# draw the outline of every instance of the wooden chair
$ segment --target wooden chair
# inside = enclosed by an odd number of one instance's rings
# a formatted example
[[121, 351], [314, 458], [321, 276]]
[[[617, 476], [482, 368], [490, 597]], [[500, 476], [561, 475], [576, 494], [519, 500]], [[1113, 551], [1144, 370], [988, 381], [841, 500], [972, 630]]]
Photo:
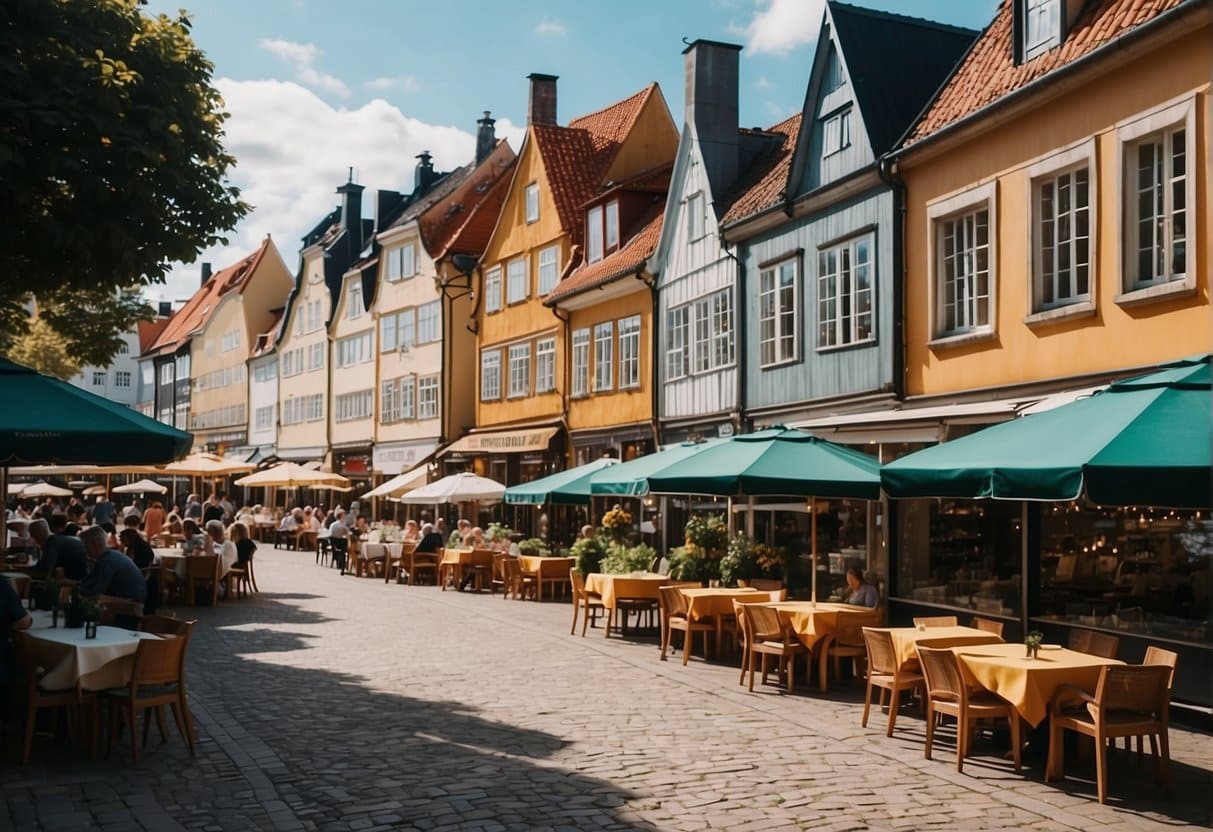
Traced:
[[[781, 677], [786, 677], [788, 694], [794, 692], [795, 666], [795, 657], [802, 655], [808, 656], [808, 650], [785, 624], [773, 607], [756, 604], [738, 604], [734, 598], [734, 611], [740, 623], [743, 642], [743, 676], [747, 668], [749, 672], [749, 691], [753, 693], [756, 660], [761, 656], [762, 681], [765, 685], [769, 670], [768, 661], [769, 656], [778, 656], [778, 671]], [[811, 663], [806, 658], [806, 681]]]
[[[742, 640], [741, 623], [735, 611], [719, 617], [718, 624], [718, 645], [738, 645], [744, 653], [744, 644]], [[735, 599], [741, 604], [760, 603], [774, 603], [786, 601], [787, 590], [782, 588], [752, 593], [753, 597], [741, 596]]]
[[444, 556], [444, 549], [439, 549], [437, 553], [416, 552], [415, 547], [409, 551], [407, 544], [404, 549], [408, 550], [407, 559], [407, 579], [409, 585], [415, 585], [418, 573], [425, 572], [432, 573], [436, 585], [439, 578], [439, 566]]
[[784, 585], [781, 580], [771, 579], [760, 579], [752, 579], [747, 581], [748, 586], [759, 591], [773, 591], [783, 589]]
[[40, 683], [47, 670], [37, 665], [29, 634], [24, 631], [13, 631], [11, 635], [15, 654], [18, 677], [12, 689], [16, 696], [16, 704], [24, 710], [24, 735], [21, 761], [24, 766], [30, 758], [37, 711], [47, 708], [52, 708], [52, 732], [56, 732], [58, 711], [61, 707], [67, 710], [69, 735], [75, 736], [77, 729], [77, 715], [87, 706], [91, 711], [92, 717], [89, 721], [89, 756], [95, 756], [96, 745], [97, 699], [95, 694], [83, 691], [78, 685], [64, 690], [46, 690]]
[[1083, 629], [1071, 629], [1068, 641], [1069, 649], [1105, 658], [1113, 659], [1117, 658], [1119, 651], [1120, 638], [1114, 635]]
[[[385, 544], [384, 577], [384, 582], [387, 583], [394, 579], [399, 583], [403, 583], [407, 568], [408, 558], [415, 545], [411, 544], [397, 543], [393, 544]], [[397, 550], [393, 548], [397, 546], [401, 547]]]
[[[1064, 730], [1070, 730], [1092, 737], [1095, 741], [1098, 801], [1106, 803], [1107, 785], [1107, 744], [1117, 737], [1149, 737], [1152, 753], [1155, 758], [1156, 777], [1168, 792], [1170, 787], [1169, 756], [1169, 711], [1171, 668], [1163, 664], [1131, 666], [1106, 666], [1102, 668], [1094, 696], [1076, 686], [1066, 684], [1058, 688], [1050, 705], [1050, 728], [1049, 763], [1046, 769], [1046, 780], [1058, 779], [1064, 776]], [[1078, 704], [1069, 705], [1077, 698]]]
[[1004, 623], [1002, 622], [980, 617], [974, 617], [971, 623], [971, 627], [995, 634], [1001, 638], [1004, 632]]
[[[505, 591], [505, 585], [504, 562], [507, 557], [506, 553], [494, 552], [492, 563], [492, 571], [490, 583], [490, 590], [491, 594], [495, 594], [499, 589], [503, 592]], [[576, 603], [576, 596], [574, 596], [574, 603]]]
[[538, 584], [535, 578], [522, 570], [521, 565], [516, 557], [506, 556], [502, 563], [504, 588], [503, 595], [503, 600], [511, 595], [517, 600], [522, 600], [528, 597], [536, 598], [538, 590]]
[[873, 625], [873, 617], [866, 613], [842, 611], [838, 613], [835, 631], [821, 650], [819, 658], [819, 689], [824, 693], [827, 689], [827, 676], [826, 672], [829, 660], [833, 658], [833, 672], [835, 679], [841, 676], [841, 659], [850, 658], [856, 667], [856, 677], [859, 677], [858, 662], [866, 658], [867, 652], [863, 634], [864, 625]]
[[[315, 563], [319, 565], [322, 561], [326, 564], [330, 563], [332, 554], [330, 537], [326, 536], [318, 537], [315, 553]], [[274, 547], [277, 548], [277, 543]]]
[[969, 755], [972, 736], [978, 720], [1005, 718], [1009, 721], [1014, 765], [1017, 772], [1021, 770], [1020, 720], [1018, 714], [1010, 703], [987, 691], [971, 691], [966, 683], [956, 655], [952, 650], [945, 648], [930, 648], [919, 645], [917, 651], [925, 679], [926, 698], [926, 737], [924, 755], [927, 760], [932, 758], [936, 714], [952, 715], [957, 721], [957, 772], [963, 772], [963, 760]]
[[[716, 626], [713, 621], [690, 621], [688, 614], [688, 603], [680, 588], [676, 586], [661, 586], [659, 590], [658, 607], [659, 605], [661, 640], [660, 659], [665, 661], [671, 644], [673, 630], [681, 630], [684, 634], [682, 649], [682, 664], [687, 665], [693, 648], [694, 634], [698, 632], [703, 634], [704, 653], [705, 661], [708, 655], [708, 635], [715, 632]], [[611, 617], [608, 613], [608, 631], [611, 623]]]
[[914, 617], [912, 620], [914, 627], [925, 627], [929, 628], [936, 627], [953, 627], [959, 625], [958, 616], [929, 616], [927, 617]]
[[170, 707], [179, 730], [193, 755], [194, 743], [192, 723], [186, 700], [184, 661], [189, 637], [185, 636], [169, 636], [156, 639], [141, 639], [137, 646], [131, 679], [127, 686], [106, 691], [101, 697], [109, 710], [110, 724], [107, 746], [107, 758], [112, 752], [121, 717], [130, 732], [133, 761], [137, 763], [140, 745], [136, 732], [136, 721], [139, 713], [144, 712], [143, 744], [146, 744], [150, 715], [148, 711], [154, 708], [163, 743], [167, 741], [162, 709], [165, 704]]
[[109, 596], [100, 596], [101, 615], [98, 623], [105, 626], [116, 626], [128, 629], [138, 629], [144, 612], [144, 603], [136, 601]]
[[584, 609], [582, 636], [585, 637], [587, 628], [591, 625], [591, 620], [596, 622], [598, 612], [605, 609], [601, 596], [597, 593], [591, 593], [586, 589], [584, 580], [581, 573], [574, 567], [570, 572], [570, 582], [572, 587], [573, 617], [570, 634], [574, 634], [580, 611]]
[[921, 674], [902, 670], [897, 660], [891, 634], [886, 630], [864, 627], [863, 632], [867, 654], [867, 682], [863, 715], [860, 726], [866, 727], [869, 717], [873, 687], [880, 689], [878, 707], [884, 707], [885, 691], [890, 694], [887, 736], [892, 737], [902, 690], [921, 690], [926, 682]]
[[[1175, 670], [1179, 654], [1153, 645], [1148, 645], [1142, 664], [1152, 666], [1164, 666], [1170, 668], [1170, 674], [1168, 678], [1168, 691], [1172, 690]], [[1140, 736], [1125, 739], [1125, 748], [1128, 749], [1130, 742], [1134, 743], [1139, 760], [1142, 754], [1142, 745]]]
[[358, 554], [355, 570], [357, 576], [364, 577], [369, 573], [373, 578], [380, 569], [387, 572], [385, 564], [387, 556], [386, 546], [381, 543], [365, 543]]
[[140, 631], [163, 635], [182, 636], [188, 640], [192, 634], [193, 627], [196, 623], [195, 619], [186, 620], [173, 617], [152, 614], [143, 617], [140, 627]]
[[188, 604], [194, 605], [204, 598], [208, 600], [208, 606], [218, 606], [219, 582], [218, 572], [220, 559], [218, 555], [194, 555], [186, 558], [186, 600]]

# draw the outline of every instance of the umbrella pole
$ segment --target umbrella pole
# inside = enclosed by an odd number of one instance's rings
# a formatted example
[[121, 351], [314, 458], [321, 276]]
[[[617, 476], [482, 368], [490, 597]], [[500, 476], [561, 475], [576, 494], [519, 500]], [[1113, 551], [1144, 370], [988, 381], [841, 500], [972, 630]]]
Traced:
[[811, 527], [811, 600], [815, 605], [817, 598], [817, 538], [818, 528], [816, 506], [816, 499], [814, 496], [810, 501]]
[[727, 499], [726, 508], [728, 516], [727, 530], [730, 538], [734, 536], [735, 531], [734, 508], [733, 498], [730, 495]]

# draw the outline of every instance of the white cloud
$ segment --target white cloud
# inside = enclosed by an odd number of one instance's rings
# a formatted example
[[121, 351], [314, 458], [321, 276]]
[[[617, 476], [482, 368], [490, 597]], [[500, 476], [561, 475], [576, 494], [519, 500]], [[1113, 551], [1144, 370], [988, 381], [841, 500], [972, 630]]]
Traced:
[[407, 92], [416, 92], [421, 89], [421, 85], [414, 76], [409, 75], [394, 77], [378, 77], [363, 83], [366, 88], [376, 91], [385, 91], [397, 89]]
[[307, 86], [335, 94], [343, 98], [347, 98], [351, 95], [348, 86], [337, 77], [317, 70], [314, 65], [316, 61], [323, 52], [312, 43], [303, 44], [279, 39], [262, 39], [259, 43], [260, 48], [279, 58], [291, 67], [297, 80]]
[[774, 86], [772, 81], [764, 75], [757, 79], [754, 83], [755, 88], [762, 90], [771, 90]]
[[816, 39], [824, 8], [824, 0], [760, 0], [758, 8], [749, 23], [741, 27], [730, 24], [729, 30], [732, 34], [745, 36], [748, 54], [767, 54], [782, 55], [798, 47], [813, 43]]
[[[221, 77], [216, 83], [231, 117], [226, 123], [226, 149], [239, 160], [231, 178], [254, 209], [229, 235], [229, 244], [202, 252], [194, 264], [176, 266], [165, 287], [151, 287], [148, 293], [151, 298], [183, 299], [197, 289], [201, 262], [211, 261], [216, 269], [229, 265], [255, 249], [267, 233], [271, 234], [292, 273], [297, 266], [299, 239], [339, 202], [334, 189], [347, 180], [349, 165], [354, 167], [356, 181], [365, 186], [363, 213], [371, 217], [375, 189], [411, 190], [416, 155], [425, 149], [433, 153], [435, 166], [444, 171], [467, 163], [474, 152], [474, 121], [481, 113], [468, 113], [468, 129], [428, 124], [410, 117], [380, 98], [355, 109], [334, 107], [298, 83], [278, 81], [237, 81]], [[524, 129], [503, 118], [496, 121], [497, 136], [508, 138], [515, 151], [520, 147]]]
[[567, 33], [567, 29], [564, 23], [557, 19], [550, 18], [545, 16], [536, 26], [534, 30], [536, 34], [547, 36], [563, 36]]

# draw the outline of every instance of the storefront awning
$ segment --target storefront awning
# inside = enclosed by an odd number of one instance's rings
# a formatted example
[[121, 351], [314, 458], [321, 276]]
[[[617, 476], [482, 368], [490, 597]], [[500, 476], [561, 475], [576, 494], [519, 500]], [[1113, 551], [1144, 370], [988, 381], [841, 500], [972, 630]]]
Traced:
[[456, 453], [472, 455], [481, 454], [532, 453], [546, 450], [553, 436], [561, 429], [558, 425], [538, 428], [473, 433], [466, 435], [440, 451], [439, 456]]

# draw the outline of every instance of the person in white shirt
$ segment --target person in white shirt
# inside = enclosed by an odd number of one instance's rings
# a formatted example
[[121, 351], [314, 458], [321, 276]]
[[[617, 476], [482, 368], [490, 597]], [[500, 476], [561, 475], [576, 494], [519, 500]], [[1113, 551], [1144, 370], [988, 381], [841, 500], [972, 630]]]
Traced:
[[348, 557], [350, 531], [345, 521], [345, 513], [343, 509], [337, 508], [334, 513], [334, 519], [329, 528], [330, 545], [332, 549], [332, 556], [335, 562], [340, 566], [341, 574], [345, 574]]

